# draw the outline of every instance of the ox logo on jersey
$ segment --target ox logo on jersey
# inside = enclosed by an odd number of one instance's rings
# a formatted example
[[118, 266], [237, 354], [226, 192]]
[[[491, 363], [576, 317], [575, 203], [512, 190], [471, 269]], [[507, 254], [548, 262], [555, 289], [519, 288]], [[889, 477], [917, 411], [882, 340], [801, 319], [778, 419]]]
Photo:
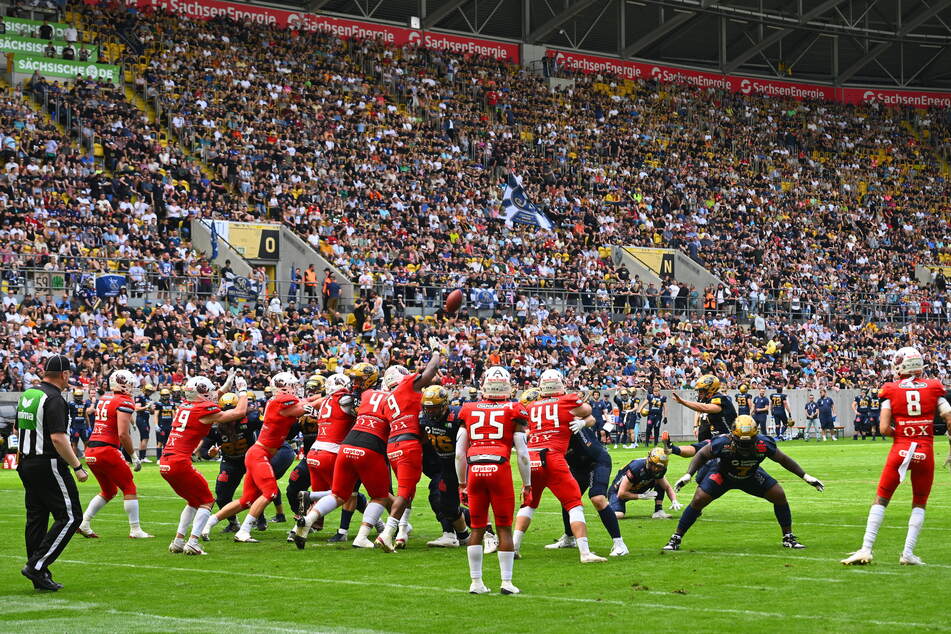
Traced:
[[[927, 455], [922, 452], [914, 452], [912, 458], [913, 461], [921, 461], [926, 459]], [[902, 458], [906, 458], [908, 454], [908, 450], [900, 450], [899, 454]]]
[[351, 457], [361, 457], [367, 454], [363, 449], [351, 447], [347, 447], [343, 449], [343, 455]]
[[472, 465], [470, 468], [472, 475], [487, 475], [496, 473], [498, 470], [498, 465]]

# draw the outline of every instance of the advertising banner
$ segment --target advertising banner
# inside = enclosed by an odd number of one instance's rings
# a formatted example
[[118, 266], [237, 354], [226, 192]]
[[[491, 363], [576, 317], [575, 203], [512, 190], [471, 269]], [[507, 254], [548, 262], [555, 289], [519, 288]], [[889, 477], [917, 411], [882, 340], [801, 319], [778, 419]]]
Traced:
[[907, 106], [919, 108], [929, 108], [934, 107], [951, 108], [951, 93], [900, 90], [877, 88], [872, 89], [852, 88], [840, 88], [842, 102], [847, 104], [878, 103], [889, 106]]
[[[50, 42], [39, 39], [8, 34], [0, 35], [0, 52], [9, 52], [30, 54], [36, 56], [45, 56], [45, 49]], [[86, 50], [90, 52], [89, 62], [96, 62], [98, 59], [98, 47], [94, 45], [85, 45]], [[52, 43], [56, 50], [57, 58], [62, 58], [62, 50], [68, 43], [63, 40], [53, 40]], [[78, 43], [73, 45], [77, 58], [81, 47]]]
[[[20, 18], [2, 17], [6, 30], [7, 34], [11, 34], [29, 37], [39, 37], [39, 28], [43, 23], [43, 21]], [[65, 39], [65, 32], [69, 25], [65, 23], [53, 22], [49, 25], [53, 28], [53, 39], [61, 40]]]
[[87, 62], [60, 60], [21, 54], [16, 54], [14, 58], [14, 72], [29, 75], [37, 70], [41, 75], [51, 77], [59, 77], [72, 79], [81, 76], [89, 79], [110, 81], [115, 84], [119, 83], [121, 78], [120, 67], [113, 65], [104, 65]]

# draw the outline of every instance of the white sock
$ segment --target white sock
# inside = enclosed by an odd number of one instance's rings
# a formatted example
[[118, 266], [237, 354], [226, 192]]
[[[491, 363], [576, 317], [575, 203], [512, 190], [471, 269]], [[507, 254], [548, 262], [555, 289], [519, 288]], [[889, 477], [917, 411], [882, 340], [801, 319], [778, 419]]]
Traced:
[[316, 522], [320, 516], [316, 509], [310, 509], [305, 516], [305, 527], [309, 530]]
[[501, 575], [501, 582], [511, 582], [512, 578], [514, 561], [514, 551], [497, 551]]
[[521, 543], [525, 532], [520, 530], [516, 529], [513, 532], [514, 551], [519, 553]]
[[321, 516], [325, 516], [334, 510], [339, 506], [336, 498], [330, 495], [321, 498], [316, 504], [315, 509]]
[[369, 527], [375, 526], [385, 509], [384, 506], [376, 502], [370, 502], [367, 506], [363, 514], [363, 522], [368, 525], [367, 535], [369, 531]]
[[124, 509], [128, 516], [131, 529], [138, 529], [140, 525], [139, 512], [139, 507], [137, 499], [132, 499], [130, 500], [124, 500], [123, 505]]
[[886, 507], [879, 504], [873, 504], [869, 512], [866, 529], [863, 539], [863, 548], [867, 550], [871, 551], [874, 545], [880, 527], [884, 518]]
[[369, 537], [370, 529], [371, 531], [372, 526], [365, 523], [361, 523], [360, 527], [359, 527], [357, 535], [357, 539], [363, 538], [365, 539]]
[[109, 502], [103, 498], [103, 497], [97, 494], [90, 502], [86, 510], [83, 515], [83, 523], [88, 524], [93, 517]]
[[467, 550], [470, 572], [470, 576], [472, 580], [482, 580], [482, 574], [483, 550], [483, 545], [478, 545], [474, 546], [468, 546]]
[[309, 493], [309, 498], [312, 503], [316, 502], [332, 493], [329, 489], [325, 491], [313, 491]]
[[913, 554], [921, 530], [923, 525], [925, 514], [925, 509], [916, 507], [912, 509], [908, 524], [908, 530], [905, 542], [903, 554], [908, 555]]
[[580, 537], [576, 539], [576, 544], [578, 549], [581, 556], [583, 556], [590, 553], [589, 545], [587, 537]]
[[211, 513], [210, 509], [202, 507], [198, 509], [193, 523], [191, 535], [192, 539], [197, 539], [199, 537], [207, 522]]
[[211, 529], [218, 523], [220, 522], [216, 515], [211, 515], [208, 519], [205, 526], [204, 533], [210, 533]]
[[619, 548], [624, 547], [626, 547], [626, 545], [623, 539], [624, 538], [619, 537], [617, 538], [613, 538], [613, 544], [614, 546]]
[[412, 511], [411, 507], [405, 508], [401, 517], [399, 520], [399, 527], [401, 531], [405, 530], [409, 523], [409, 519], [411, 515]]
[[189, 527], [191, 525], [196, 513], [198, 509], [196, 507], [186, 506], [182, 512], [180, 518], [180, 522], [178, 527], [177, 534], [184, 535], [188, 535]]
[[390, 515], [386, 522], [385, 534], [392, 538], [397, 531], [399, 524], [399, 519], [394, 517], [395, 516]]
[[258, 518], [248, 513], [240, 528], [240, 532], [250, 533], [257, 523]]

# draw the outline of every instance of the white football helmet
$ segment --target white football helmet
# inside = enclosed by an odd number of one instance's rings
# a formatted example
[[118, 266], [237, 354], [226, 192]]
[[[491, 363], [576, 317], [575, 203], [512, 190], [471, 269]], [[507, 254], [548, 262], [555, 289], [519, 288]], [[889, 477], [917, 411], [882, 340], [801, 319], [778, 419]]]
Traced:
[[402, 380], [406, 376], [410, 374], [410, 372], [405, 366], [399, 365], [393, 365], [385, 370], [382, 380], [382, 387], [384, 391], [389, 391], [395, 388]]
[[325, 395], [328, 396], [339, 391], [344, 390], [349, 391], [351, 384], [350, 378], [344, 374], [333, 374], [325, 381]]
[[553, 369], [548, 369], [541, 374], [538, 387], [539, 391], [542, 396], [553, 396], [565, 394], [566, 388], [564, 378], [560, 371]]
[[212, 381], [203, 376], [196, 376], [189, 379], [184, 386], [184, 396], [187, 401], [194, 402], [206, 400], [216, 400], [215, 397], [216, 388]]
[[894, 354], [892, 362], [894, 372], [898, 376], [902, 376], [919, 375], [923, 373], [924, 367], [924, 361], [920, 352], [915, 347], [903, 347]]
[[275, 393], [282, 393], [286, 394], [297, 395], [299, 380], [293, 373], [287, 372], [281, 372], [274, 375], [270, 380], [270, 385], [273, 389]]
[[131, 395], [138, 382], [134, 374], [127, 370], [121, 369], [113, 372], [109, 378], [109, 388], [114, 393], [119, 393]]
[[510, 373], [504, 368], [500, 366], [493, 366], [488, 369], [483, 377], [481, 389], [483, 397], [489, 400], [504, 400], [511, 397], [513, 390]]

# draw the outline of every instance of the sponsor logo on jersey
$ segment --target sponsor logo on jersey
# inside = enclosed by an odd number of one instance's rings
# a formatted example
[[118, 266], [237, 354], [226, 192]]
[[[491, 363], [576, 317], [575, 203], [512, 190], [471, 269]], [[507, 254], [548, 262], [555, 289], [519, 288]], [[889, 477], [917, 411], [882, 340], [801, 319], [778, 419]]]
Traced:
[[500, 467], [497, 465], [472, 465], [470, 468], [472, 475], [486, 475], [496, 473]]
[[366, 455], [366, 453], [363, 449], [351, 447], [346, 447], [342, 450], [345, 456], [356, 457], [361, 457]]

